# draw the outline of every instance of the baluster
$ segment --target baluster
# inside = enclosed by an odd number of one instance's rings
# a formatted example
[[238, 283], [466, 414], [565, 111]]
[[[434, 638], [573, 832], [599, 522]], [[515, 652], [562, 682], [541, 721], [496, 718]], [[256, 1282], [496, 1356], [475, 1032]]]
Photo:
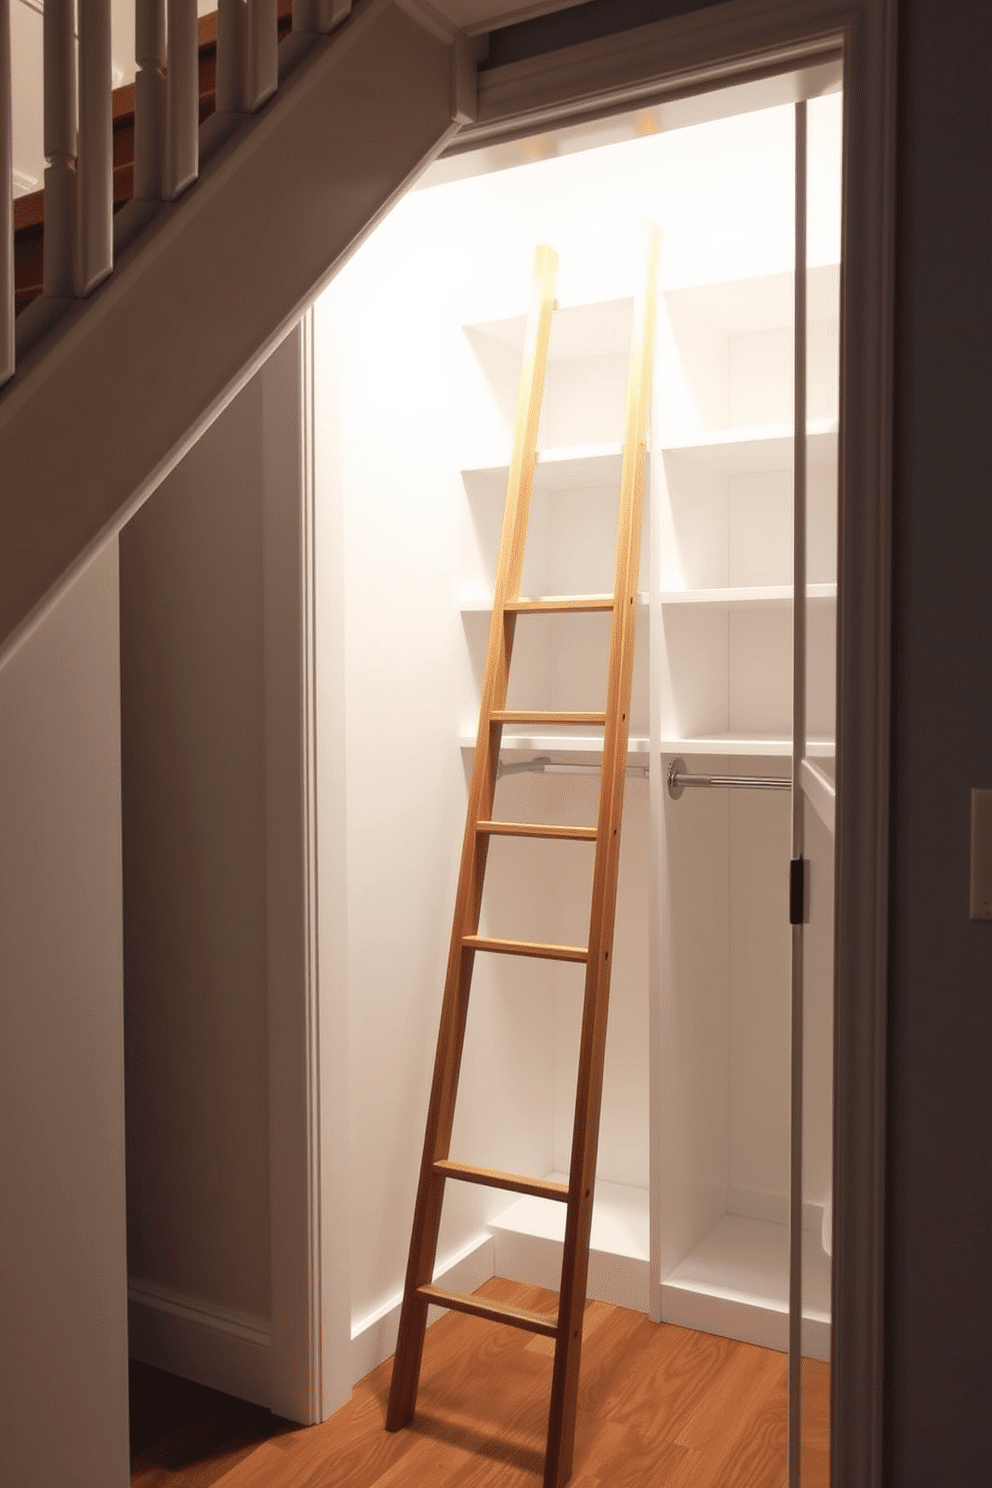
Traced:
[[13, 247], [11, 43], [9, 0], [0, 0], [0, 387], [13, 375], [15, 362], [14, 355], [15, 283]]
[[165, 174], [163, 196], [168, 200], [176, 199], [198, 176], [199, 112], [199, 62], [196, 0], [167, 0], [168, 40], [168, 67], [166, 77], [166, 127]]
[[219, 0], [217, 21], [218, 29], [217, 45], [216, 108], [218, 113], [240, 113], [244, 111], [244, 88], [246, 33], [246, 8], [244, 0]]
[[136, 0], [135, 33], [135, 59], [138, 65], [135, 81], [135, 132], [134, 197], [140, 200], [161, 200], [163, 187], [163, 150], [165, 114], [166, 16], [166, 0]]
[[278, 0], [247, 0], [246, 54], [243, 105], [246, 112], [254, 112], [276, 91], [278, 83]]
[[330, 32], [349, 16], [352, 6], [352, 0], [293, 0], [292, 23], [292, 31], [313, 34], [325, 34]]
[[79, 0], [79, 115], [77, 184], [76, 294], [83, 297], [111, 273], [113, 265], [113, 164], [112, 115], [111, 0]]
[[74, 292], [74, 278], [76, 115], [76, 69], [73, 0], [46, 0], [43, 15], [44, 77], [44, 151], [47, 163], [44, 174], [43, 286], [46, 297], [71, 298]]

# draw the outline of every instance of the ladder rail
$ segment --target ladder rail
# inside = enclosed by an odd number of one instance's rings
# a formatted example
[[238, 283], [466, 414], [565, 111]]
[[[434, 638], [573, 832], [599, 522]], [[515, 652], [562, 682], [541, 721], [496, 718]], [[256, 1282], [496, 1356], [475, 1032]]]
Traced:
[[607, 708], [581, 1038], [576, 1091], [567, 1214], [543, 1488], [562, 1488], [571, 1474], [595, 1173], [598, 1147], [608, 1009], [635, 640], [648, 424], [656, 306], [657, 230], [649, 229], [647, 274], [636, 304], [631, 349], [619, 511], [613, 623], [607, 689]]
[[492, 716], [505, 706], [516, 615], [503, 609], [507, 601], [519, 599], [554, 299], [558, 255], [543, 245], [537, 249], [533, 292], [528, 318], [487, 655], [474, 762], [425, 1140], [386, 1424], [388, 1430], [397, 1430], [411, 1420], [416, 1400], [428, 1305], [420, 1292], [431, 1283], [440, 1225], [445, 1178], [433, 1166], [449, 1154], [475, 949], [463, 941], [478, 930], [489, 835], [476, 831], [476, 822], [492, 818], [502, 727]]

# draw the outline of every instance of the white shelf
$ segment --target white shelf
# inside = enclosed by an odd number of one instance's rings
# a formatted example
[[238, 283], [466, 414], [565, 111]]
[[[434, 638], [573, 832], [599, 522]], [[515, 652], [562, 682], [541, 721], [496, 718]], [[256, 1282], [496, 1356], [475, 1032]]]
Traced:
[[[726, 1213], [662, 1284], [662, 1319], [666, 1321], [785, 1351], [788, 1347], [789, 1226]], [[802, 1252], [804, 1306], [803, 1313], [803, 1352], [812, 1357], [830, 1360], [830, 1264], [817, 1231], [804, 1228]]]
[[[590, 356], [629, 352], [633, 309], [633, 296], [611, 300], [567, 305], [556, 304], [549, 345], [549, 362], [556, 363]], [[471, 337], [481, 337], [523, 354], [527, 316], [520, 315], [489, 321], [466, 324], [463, 329]]]
[[[602, 728], [595, 735], [561, 734], [510, 734], [504, 726], [499, 755], [551, 755], [555, 757], [575, 755], [590, 763], [598, 762], [602, 755]], [[631, 734], [628, 740], [628, 758], [637, 757], [643, 762], [650, 749], [648, 736]], [[463, 751], [474, 752], [476, 736], [461, 735], [460, 746]]]
[[[492, 613], [492, 598], [467, 598], [460, 602], [459, 609], [461, 614]], [[642, 591], [637, 594], [636, 603], [638, 609], [646, 610], [649, 603], [649, 596], [647, 592]], [[518, 612], [524, 614], [549, 614], [562, 615], [588, 613], [579, 611], [538, 611], [536, 612]], [[542, 598], [542, 596], [524, 596], [524, 598]], [[591, 613], [601, 613], [610, 614], [609, 610]]]
[[[783, 736], [773, 737], [728, 732], [708, 736], [684, 738], [666, 738], [661, 741], [661, 754], [668, 756], [727, 756], [761, 758], [775, 758], [792, 757], [792, 738]], [[807, 742], [808, 757], [832, 759], [835, 755], [835, 744], [834, 740], [818, 739]]]
[[[705, 606], [728, 611], [791, 608], [793, 597], [793, 585], [708, 588], [663, 591], [660, 596], [662, 606]], [[837, 584], [810, 584], [806, 591], [807, 602], [820, 602], [837, 600]]]
[[[789, 271], [740, 279], [715, 280], [693, 285], [668, 288], [663, 292], [670, 308], [681, 311], [691, 319], [729, 336], [777, 327], [788, 328], [793, 325], [795, 310], [795, 285], [793, 272]], [[810, 265], [807, 271], [807, 315], [810, 322], [837, 319], [839, 291], [839, 264]]]
[[[703, 469], [720, 473], [745, 473], [778, 469], [791, 469], [793, 460], [793, 426], [789, 424], [712, 430], [691, 440], [676, 442], [664, 441], [661, 446], [666, 461], [676, 461], [690, 469]], [[807, 432], [807, 458], [810, 465], [828, 465], [836, 459], [838, 424], [833, 420], [812, 421]]]
[[[649, 1259], [649, 1190], [598, 1180], [595, 1186], [590, 1243], [590, 1258], [587, 1294], [592, 1298], [646, 1312], [648, 1308]], [[488, 1223], [494, 1239], [494, 1263], [497, 1276], [559, 1290], [566, 1215], [565, 1204], [524, 1196]], [[549, 1181], [568, 1183], [567, 1174], [553, 1173]]]
[[[560, 446], [538, 450], [534, 481], [534, 490], [555, 490], [586, 489], [618, 485], [622, 464], [622, 445], [618, 442]], [[463, 468], [462, 475], [474, 481], [491, 483], [494, 491], [504, 496], [509, 472], [509, 458], [494, 464]]]

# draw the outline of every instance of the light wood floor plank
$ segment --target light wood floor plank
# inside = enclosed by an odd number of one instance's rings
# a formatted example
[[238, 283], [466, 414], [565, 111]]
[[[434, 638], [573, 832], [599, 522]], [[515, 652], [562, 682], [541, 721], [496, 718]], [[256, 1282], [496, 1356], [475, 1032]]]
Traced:
[[[219, 1457], [181, 1470], [141, 1468], [131, 1481], [142, 1488], [456, 1488], [538, 1488], [542, 1475], [552, 1363], [550, 1340], [453, 1312], [428, 1331], [416, 1415], [410, 1428], [390, 1435], [384, 1429], [391, 1360], [358, 1384], [349, 1404], [321, 1426], [287, 1431], [252, 1448], [236, 1447], [237, 1459]], [[783, 1354], [665, 1324], [653, 1325], [644, 1315], [592, 1301], [586, 1306], [573, 1488], [783, 1488], [786, 1445], [786, 1360]], [[811, 1468], [827, 1462], [829, 1437], [829, 1372], [826, 1365], [804, 1369]], [[553, 1293], [496, 1278], [479, 1290], [481, 1296], [536, 1312], [554, 1307]], [[826, 1488], [826, 1475], [811, 1479], [810, 1488]]]

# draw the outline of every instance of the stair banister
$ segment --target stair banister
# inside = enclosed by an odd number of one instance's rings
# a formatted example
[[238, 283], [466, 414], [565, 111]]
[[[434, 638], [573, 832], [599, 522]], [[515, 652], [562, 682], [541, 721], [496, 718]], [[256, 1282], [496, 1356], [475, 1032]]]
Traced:
[[135, 59], [137, 66], [134, 86], [135, 132], [134, 159], [134, 195], [137, 200], [161, 201], [163, 185], [163, 147], [165, 126], [166, 0], [135, 0]]
[[[47, 248], [43, 293], [15, 320], [16, 375], [0, 369], [0, 665], [15, 650], [93, 556], [158, 484], [311, 302], [317, 290], [475, 110], [474, 50], [420, 0], [363, 0], [330, 41], [312, 31], [287, 45], [278, 92], [256, 113], [241, 114], [211, 132], [208, 166], [178, 209], [158, 212], [146, 201], [115, 221], [115, 237], [128, 249], [86, 306], [77, 299], [74, 278], [76, 191], [76, 47], [73, 0], [47, 0], [43, 21], [52, 43], [46, 55], [46, 201], [31, 201], [27, 222]], [[186, 19], [195, 38], [195, 6], [166, 0], [166, 78], [178, 78], [177, 35]], [[161, 11], [145, 10], [136, 46], [147, 74], [160, 73]], [[309, 24], [323, 27], [348, 14], [347, 0], [320, 0], [305, 11]], [[0, 334], [11, 309], [0, 236], [0, 275], [5, 275]], [[347, 141], [347, 150], [314, 148], [314, 141]], [[6, 40], [12, 0], [0, 0]]]
[[167, 0], [168, 46], [168, 67], [166, 75], [166, 135], [163, 198], [171, 201], [182, 194], [197, 178], [199, 171], [199, 66], [196, 0]]
[[73, 242], [75, 237], [76, 137], [76, 61], [73, 0], [47, 0], [43, 13], [44, 121], [44, 152], [46, 160], [44, 175], [44, 294], [49, 298], [70, 299], [74, 292]]
[[13, 375], [15, 359], [14, 350], [15, 287], [13, 224], [11, 51], [9, 0], [0, 0], [0, 387]]
[[75, 293], [82, 298], [111, 273], [113, 266], [113, 188], [111, 0], [80, 0], [78, 18], [79, 40], [79, 99], [75, 265]]

